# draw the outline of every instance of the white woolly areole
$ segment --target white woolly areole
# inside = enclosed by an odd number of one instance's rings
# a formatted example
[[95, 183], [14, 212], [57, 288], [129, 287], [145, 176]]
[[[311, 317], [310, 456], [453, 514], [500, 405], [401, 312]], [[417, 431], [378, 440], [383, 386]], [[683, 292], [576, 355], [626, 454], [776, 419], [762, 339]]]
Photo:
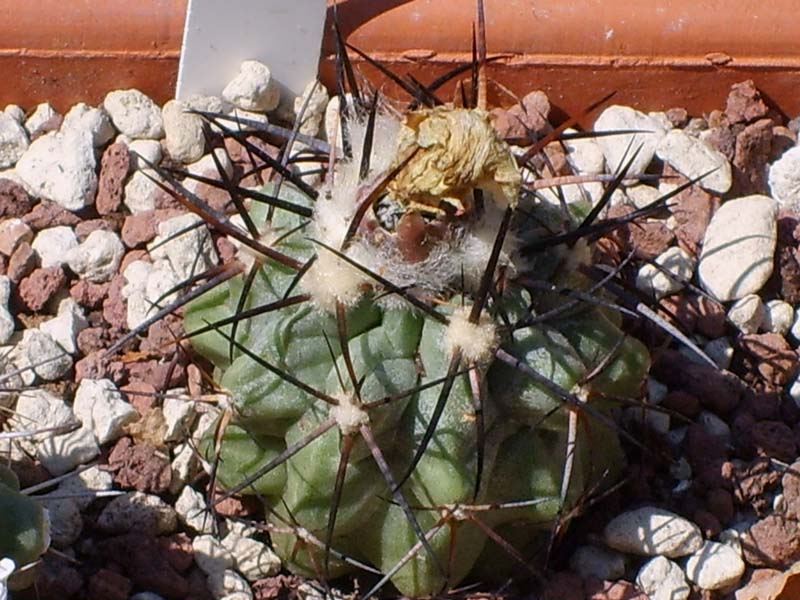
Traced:
[[301, 280], [300, 285], [303, 290], [311, 296], [311, 300], [320, 308], [329, 311], [335, 310], [338, 301], [347, 306], [353, 306], [363, 294], [362, 285], [367, 282], [361, 272], [332, 253], [323, 248], [318, 251], [317, 259]]
[[472, 307], [468, 306], [457, 310], [452, 314], [443, 339], [443, 346], [451, 357], [457, 348], [461, 350], [463, 358], [470, 362], [477, 362], [485, 360], [489, 357], [497, 341], [497, 334], [495, 325], [487, 314], [482, 314], [478, 324], [474, 324], [469, 321], [469, 314]]
[[357, 404], [353, 396], [343, 394], [337, 397], [339, 404], [330, 408], [330, 415], [335, 421], [343, 435], [351, 435], [357, 433], [361, 426], [369, 423], [369, 417], [366, 411]]

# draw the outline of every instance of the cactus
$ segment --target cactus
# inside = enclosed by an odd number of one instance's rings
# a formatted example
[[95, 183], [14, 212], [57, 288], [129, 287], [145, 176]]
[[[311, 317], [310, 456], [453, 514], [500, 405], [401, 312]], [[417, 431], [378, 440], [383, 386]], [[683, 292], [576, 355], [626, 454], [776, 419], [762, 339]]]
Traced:
[[[49, 546], [49, 522], [46, 512], [37, 501], [21, 493], [19, 489], [19, 482], [15, 474], [5, 466], [0, 465], [0, 557], [13, 560], [17, 570], [37, 561]], [[25, 587], [32, 583], [32, 571], [14, 574], [9, 582], [12, 589]]]
[[636, 399], [649, 366], [647, 349], [621, 331], [618, 315], [604, 302], [565, 301], [563, 290], [595, 292], [585, 273], [592, 256], [585, 242], [541, 246], [565, 222], [578, 224], [591, 212], [588, 206], [555, 207], [523, 191], [522, 176], [510, 148], [495, 134], [485, 110], [438, 107], [413, 111], [399, 120], [376, 97], [343, 111], [344, 152], [315, 200], [289, 181], [267, 184], [242, 218], [240, 257], [250, 268], [189, 303], [184, 324], [196, 352], [213, 362], [217, 383], [233, 398], [233, 421], [219, 439], [208, 439], [204, 451], [217, 466], [216, 479], [227, 491], [258, 495], [264, 502], [275, 548], [294, 572], [330, 578], [364, 567], [384, 574], [376, 589], [388, 579], [406, 596], [430, 595], [454, 585], [504, 551], [529, 570], [528, 554], [577, 503], [616, 479], [625, 462], [610, 410], [616, 401]]

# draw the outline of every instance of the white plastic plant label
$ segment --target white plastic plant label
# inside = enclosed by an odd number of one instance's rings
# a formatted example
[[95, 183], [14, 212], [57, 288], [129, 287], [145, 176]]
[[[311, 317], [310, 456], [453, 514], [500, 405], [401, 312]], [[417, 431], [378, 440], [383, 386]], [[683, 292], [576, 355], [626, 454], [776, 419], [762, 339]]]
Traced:
[[195, 94], [219, 96], [225, 85], [236, 75], [242, 61], [252, 59], [265, 63], [282, 86], [297, 96], [317, 74], [326, 10], [325, 0], [216, 0], [189, 0], [180, 63], [176, 95], [177, 99], [185, 99]]

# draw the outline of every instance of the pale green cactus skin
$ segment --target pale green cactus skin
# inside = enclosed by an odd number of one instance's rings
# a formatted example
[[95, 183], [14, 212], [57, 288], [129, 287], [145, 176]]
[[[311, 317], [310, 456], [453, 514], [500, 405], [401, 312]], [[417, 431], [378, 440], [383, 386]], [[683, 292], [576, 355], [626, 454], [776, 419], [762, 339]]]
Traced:
[[[575, 458], [564, 507], [560, 499], [566, 459], [568, 411], [552, 395], [515, 370], [496, 361], [483, 371], [486, 383], [484, 406], [486, 432], [485, 461], [479, 495], [473, 499], [477, 467], [476, 428], [468, 375], [459, 374], [427, 451], [402, 490], [424, 531], [431, 531], [443, 513], [422, 508], [542, 499], [540, 504], [511, 509], [495, 509], [474, 514], [522, 550], [536, 540], [536, 531], [547, 532], [558, 516], [600, 483], [613, 484], [625, 462], [615, 430], [585, 414], [580, 414]], [[220, 386], [230, 392], [235, 406], [234, 426], [228, 427], [222, 446], [219, 479], [224, 486], [232, 487], [329, 418], [329, 407], [276, 376], [235, 348], [230, 362], [228, 341], [218, 333], [207, 333], [193, 338], [194, 349], [215, 365]], [[350, 351], [358, 377], [366, 376], [360, 393], [365, 404], [445, 376], [450, 359], [441, 344], [445, 325], [411, 308], [387, 308], [368, 294], [347, 315]], [[331, 546], [387, 572], [419, 541], [400, 507], [389, 501], [392, 494], [360, 436], [352, 453]], [[328, 335], [340, 372], [346, 373], [338, 343], [336, 319], [307, 302], [238, 324], [237, 342], [307, 384], [334, 396], [342, 391], [323, 332]], [[606, 313], [585, 307], [556, 321], [502, 335], [502, 347], [563, 388], [573, 391], [624, 335]], [[340, 433], [335, 427], [251, 486], [274, 510], [324, 539], [340, 455]], [[447, 580], [423, 549], [391, 578], [396, 588], [407, 596], [431, 595], [458, 583], [502, 551], [476, 524], [464, 519], [453, 527], [442, 526], [429, 542], [449, 572]], [[369, 412], [370, 426], [396, 477], [405, 472], [429, 422], [441, 389], [437, 386]], [[624, 398], [637, 398], [649, 365], [648, 352], [638, 341], [626, 337], [609, 366], [585, 388]], [[235, 313], [242, 289], [241, 276], [190, 304], [185, 319], [187, 333]], [[317, 578], [325, 553], [308, 545], [297, 551], [297, 540], [289, 534], [272, 534], [273, 543], [291, 570]], [[248, 308], [280, 299], [295, 273], [269, 263], [261, 268], [244, 306]], [[277, 248], [303, 261], [314, 254], [314, 245], [299, 234]], [[502, 326], [498, 306], [511, 315], [520, 315], [530, 302], [523, 296], [510, 296], [494, 307], [493, 319]], [[333, 578], [354, 568], [331, 557], [328, 574]], [[282, 226], [293, 227], [297, 218], [276, 212]], [[609, 415], [610, 404], [592, 399], [594, 410]], [[304, 201], [287, 183], [282, 194], [296, 202]], [[263, 220], [263, 211], [253, 211], [254, 218]]]
[[[39, 559], [49, 546], [49, 523], [45, 511], [39, 502], [20, 492], [19, 481], [14, 473], [0, 464], [0, 557], [12, 559], [18, 569]], [[12, 576], [10, 583], [13, 588], [27, 587], [32, 582], [31, 571], [26, 577]]]

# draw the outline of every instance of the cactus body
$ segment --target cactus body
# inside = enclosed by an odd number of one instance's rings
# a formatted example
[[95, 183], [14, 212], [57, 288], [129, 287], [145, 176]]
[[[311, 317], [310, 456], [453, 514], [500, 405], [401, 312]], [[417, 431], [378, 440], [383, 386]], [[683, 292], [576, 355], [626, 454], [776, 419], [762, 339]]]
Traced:
[[[355, 569], [335, 556], [325, 559], [325, 550], [286, 530], [289, 522], [325, 541], [346, 438], [353, 438], [329, 547], [392, 574], [391, 580], [401, 593], [411, 596], [431, 595], [462, 580], [501, 551], [487, 529], [505, 537], [522, 553], [585, 495], [615, 480], [624, 462], [616, 432], [611, 428], [609, 397], [637, 398], [650, 360], [639, 342], [625, 337], [610, 314], [584, 303], [548, 321], [525, 326], [525, 320], [562, 302], [563, 298], [511, 284], [494, 289], [477, 323], [466, 318], [479, 295], [480, 281], [506, 206], [517, 209], [509, 191], [520, 184], [509, 173], [510, 155], [487, 157], [496, 170], [467, 177], [430, 176], [431, 161], [421, 166], [412, 159], [392, 185], [400, 220], [392, 227], [370, 210], [351, 241], [343, 234], [364, 197], [358, 191], [401, 160], [393, 141], [402, 125], [387, 117], [378, 117], [370, 180], [357, 177], [363, 129], [351, 122], [355, 157], [338, 163], [332, 188], [313, 205], [288, 183], [282, 185], [281, 198], [315, 210], [309, 231], [284, 238], [274, 248], [304, 263], [316, 254], [317, 260], [295, 286], [296, 271], [268, 260], [256, 264], [257, 272], [244, 300], [242, 276], [191, 303], [184, 322], [188, 333], [244, 310], [303, 293], [308, 299], [239, 323], [232, 343], [230, 324], [192, 338], [195, 350], [215, 363], [219, 384], [232, 395], [236, 422], [224, 434], [218, 480], [231, 489], [333, 418], [333, 426], [243, 491], [258, 494], [270, 507], [267, 517], [277, 528], [272, 541], [292, 570], [312, 576], [336, 576]], [[535, 202], [515, 214], [498, 262], [510, 281], [522, 274], [549, 281], [582, 281], [568, 266], [578, 249], [522, 258], [518, 251], [526, 240], [542, 234], [541, 223], [554, 220], [553, 208]], [[438, 409], [442, 409], [426, 450], [400, 489], [426, 539], [426, 549], [401, 503], [391, 501], [393, 492], [363, 431], [368, 428], [396, 481], [406, 472]], [[437, 317], [410, 304], [343, 260], [343, 255], [422, 298], [437, 298]], [[591, 415], [578, 411], [571, 432], [569, 406], [553, 389], [493, 355], [498, 347], [592, 409]], [[302, 218], [278, 209], [267, 226], [267, 209], [254, 205], [250, 216], [275, 239], [301, 224]], [[442, 408], [442, 389], [457, 352], [462, 358]], [[337, 401], [335, 407], [279, 374], [277, 370]], [[475, 110], [470, 137], [479, 146], [483, 113]], [[414, 181], [413, 201], [402, 202], [402, 181]], [[487, 152], [509, 152], [505, 144], [492, 136]], [[483, 202], [472, 203], [476, 186], [487, 191]], [[421, 183], [433, 179], [436, 185], [421, 191]], [[503, 197], [493, 204], [491, 189]], [[410, 133], [398, 136], [407, 147]], [[452, 164], [460, 162], [444, 149]], [[213, 459], [213, 443], [205, 451]]]

